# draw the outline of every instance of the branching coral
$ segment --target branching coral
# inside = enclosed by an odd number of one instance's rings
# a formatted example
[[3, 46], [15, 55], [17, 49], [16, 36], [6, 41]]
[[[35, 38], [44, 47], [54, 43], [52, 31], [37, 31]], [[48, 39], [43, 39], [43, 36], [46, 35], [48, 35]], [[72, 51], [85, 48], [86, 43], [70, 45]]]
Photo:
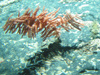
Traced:
[[48, 37], [52, 36], [59, 37], [60, 33], [60, 29], [63, 28], [67, 31], [70, 29], [77, 28], [75, 29], [81, 30], [80, 27], [84, 26], [84, 24], [77, 22], [76, 19], [80, 19], [77, 15], [73, 16], [72, 15], [67, 13], [62, 16], [56, 16], [56, 14], [59, 10], [61, 8], [59, 8], [54, 12], [47, 13], [49, 12], [43, 8], [43, 10], [38, 16], [37, 13], [39, 11], [39, 7], [37, 7], [33, 13], [33, 10], [30, 11], [29, 7], [21, 17], [20, 14], [21, 13], [19, 13], [17, 18], [15, 18], [11, 19], [12, 14], [10, 17], [9, 17], [6, 23], [3, 27], [4, 31], [6, 31], [6, 34], [9, 30], [9, 32], [13, 33], [17, 31], [17, 33], [22, 34], [22, 36], [26, 35], [27, 34], [29, 38], [33, 38], [35, 37], [37, 33], [41, 31], [41, 36], [43, 39], [44, 40]]

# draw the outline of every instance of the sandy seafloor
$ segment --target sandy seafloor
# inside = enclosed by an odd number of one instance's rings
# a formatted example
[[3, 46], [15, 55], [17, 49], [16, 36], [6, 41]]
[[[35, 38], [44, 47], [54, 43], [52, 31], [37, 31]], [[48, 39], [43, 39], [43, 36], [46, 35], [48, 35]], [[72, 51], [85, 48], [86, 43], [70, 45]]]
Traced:
[[[100, 0], [0, 0], [0, 75], [18, 75], [18, 73], [21, 75], [100, 75]], [[60, 47], [60, 50], [63, 50], [63, 48], [65, 52], [60, 52], [60, 55], [55, 54], [50, 58], [49, 58], [43, 62], [45, 62], [44, 66], [38, 68], [35, 66], [36, 69], [32, 70], [29, 69], [31, 68], [27, 68], [27, 64], [30, 65], [30, 63], [26, 60], [32, 57], [34, 57], [37, 59], [39, 55], [34, 54], [39, 52], [42, 53], [42, 45], [45, 44], [46, 44], [46, 49], [49, 50], [48, 47], [49, 44], [54, 42], [55, 41], [52, 37], [43, 42], [41, 37], [40, 36], [40, 32], [34, 39], [30, 39], [26, 36], [25, 35], [22, 39], [21, 36], [21, 35], [15, 33], [13, 34], [9, 33], [5, 34], [2, 27], [6, 22], [6, 21], [11, 14], [15, 14], [13, 16], [13, 18], [17, 16], [18, 14], [18, 12], [19, 10], [22, 15], [27, 8], [35, 9], [39, 4], [40, 9], [39, 12], [39, 14], [42, 10], [43, 6], [50, 12], [54, 11], [58, 8], [60, 7], [60, 9], [58, 13], [56, 14], [64, 14], [66, 10], [67, 11], [69, 12], [69, 11], [73, 14], [77, 14], [81, 15], [82, 21], [83, 22], [85, 26], [81, 31], [75, 30], [71, 30], [70, 32], [66, 32], [66, 31], [62, 29], [60, 38], [62, 42], [59, 44], [61, 45], [56, 47]], [[52, 44], [50, 47], [51, 50], [54, 49], [58, 50], [59, 48], [53, 48]], [[68, 48], [70, 47], [70, 52], [67, 52]], [[24, 73], [22, 72], [25, 67], [28, 70], [24, 70]], [[35, 63], [40, 65], [37, 60], [36, 62]], [[33, 61], [36, 59], [32, 59]], [[33, 67], [32, 64], [31, 67]], [[76, 47], [78, 48], [73, 48]]]

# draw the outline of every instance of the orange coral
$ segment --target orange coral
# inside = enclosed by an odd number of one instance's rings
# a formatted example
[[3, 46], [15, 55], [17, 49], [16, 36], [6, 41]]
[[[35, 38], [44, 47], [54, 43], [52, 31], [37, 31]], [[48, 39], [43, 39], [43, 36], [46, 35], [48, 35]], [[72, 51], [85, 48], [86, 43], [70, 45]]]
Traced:
[[[82, 30], [78, 27], [84, 26], [84, 25], [80, 23], [75, 20], [77, 17], [79, 20], [79, 16], [78, 18], [76, 14], [76, 16], [72, 16], [72, 15], [67, 13], [62, 16], [64, 17], [59, 16], [55, 17], [57, 12], [58, 12], [60, 8], [59, 8], [54, 12], [47, 13], [49, 12], [43, 8], [43, 10], [38, 16], [37, 13], [39, 11], [39, 7], [37, 7], [33, 13], [33, 10], [30, 11], [29, 7], [21, 17], [20, 14], [21, 13], [19, 13], [17, 18], [10, 19], [12, 15], [9, 17], [6, 23], [3, 27], [4, 31], [6, 31], [6, 34], [9, 30], [9, 32], [14, 33], [16, 31], [18, 32], [16, 33], [22, 34], [22, 36], [26, 35], [26, 32], [29, 38], [34, 38], [38, 32], [42, 31], [41, 34], [41, 36], [44, 40], [48, 37], [52, 36], [52, 35], [56, 37], [59, 37], [60, 29], [63, 28], [67, 31], [70, 29], [77, 28], [78, 30]], [[59, 26], [61, 27], [58, 27]]]

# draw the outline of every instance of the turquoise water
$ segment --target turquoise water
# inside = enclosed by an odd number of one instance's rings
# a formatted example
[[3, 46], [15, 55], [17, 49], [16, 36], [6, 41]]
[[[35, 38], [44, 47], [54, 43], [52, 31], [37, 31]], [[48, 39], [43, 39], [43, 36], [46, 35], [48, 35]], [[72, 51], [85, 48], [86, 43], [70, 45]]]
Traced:
[[[100, 1], [98, 0], [74, 0], [75, 1], [71, 0], [0, 0], [0, 75], [18, 75], [19, 72], [20, 74], [21, 75], [81, 75], [81, 73], [86, 74], [93, 74], [97, 75], [100, 74], [99, 54], [100, 54], [99, 50], [100, 50], [100, 25]], [[81, 28], [81, 31], [77, 30], [70, 30], [70, 32], [66, 32], [63, 28], [61, 31], [60, 39], [61, 41], [60, 46], [58, 43], [57, 46], [58, 47], [57, 49], [59, 54], [59, 50], [63, 50], [66, 52], [61, 51], [61, 55], [57, 55], [55, 52], [53, 56], [52, 57], [53, 52], [47, 53], [48, 55], [51, 53], [51, 58], [47, 57], [46, 60], [43, 59], [43, 62], [48, 62], [46, 63], [48, 64], [45, 63], [45, 66], [39, 67], [36, 66], [38, 63], [40, 66], [39, 62], [42, 62], [42, 61], [38, 60], [35, 60], [39, 58], [40, 55], [41, 59], [42, 60], [43, 52], [44, 48], [46, 50], [50, 50], [55, 49], [56, 51], [56, 45], [54, 44], [55, 40], [53, 37], [48, 38], [44, 43], [41, 37], [41, 33], [38, 33], [36, 37], [37, 38], [31, 39], [26, 36], [25, 35], [22, 39], [21, 36], [21, 35], [14, 33], [15, 34], [7, 33], [5, 34], [2, 27], [4, 26], [8, 18], [11, 14], [13, 14], [12, 18], [18, 17], [17, 16], [19, 11], [21, 16], [25, 11], [25, 10], [29, 8], [35, 10], [38, 5], [40, 8], [38, 14], [41, 13], [44, 6], [48, 11], [49, 12], [56, 11], [60, 6], [60, 9], [57, 14], [58, 15], [65, 14], [66, 11], [71, 13], [72, 14], [76, 14], [80, 15], [82, 23], [84, 23], [84, 28]], [[28, 67], [26, 66], [31, 64], [26, 60], [31, 58], [32, 58], [34, 58], [31, 60], [36, 62], [32, 62], [33, 66]], [[89, 56], [88, 52], [84, 53], [84, 48], [85, 50], [89, 49], [90, 54]], [[72, 51], [69, 53], [65, 51], [69, 49]], [[30, 70], [32, 69], [29, 69], [34, 67], [34, 64], [36, 69]], [[24, 73], [22, 73], [22, 71], [25, 67]], [[95, 50], [97, 53], [98, 54], [93, 53]], [[53, 44], [55, 46], [53, 46], [49, 44]], [[39, 53], [39, 57], [38, 55], [37, 53]], [[45, 53], [45, 51], [44, 50], [44, 55]], [[46, 51], [46, 52], [50, 52], [48, 51]], [[84, 43], [85, 45], [82, 44]], [[63, 55], [64, 52], [64, 57]], [[83, 50], [83, 54], [82, 52]]]

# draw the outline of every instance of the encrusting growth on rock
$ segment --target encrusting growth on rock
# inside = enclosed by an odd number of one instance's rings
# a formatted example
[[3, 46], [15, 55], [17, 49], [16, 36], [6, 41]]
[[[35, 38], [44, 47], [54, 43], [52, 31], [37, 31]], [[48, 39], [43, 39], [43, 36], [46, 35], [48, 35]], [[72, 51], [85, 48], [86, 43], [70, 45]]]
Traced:
[[63, 28], [67, 31], [71, 29], [75, 28], [79, 30], [82, 30], [79, 28], [84, 26], [84, 24], [77, 22], [76, 19], [80, 19], [80, 17], [76, 16], [78, 15], [73, 16], [70, 14], [66, 12], [67, 13], [62, 16], [58, 15], [57, 17], [56, 14], [60, 9], [59, 7], [55, 12], [52, 12], [48, 13], [48, 11], [43, 8], [43, 10], [38, 16], [37, 13], [39, 11], [39, 7], [37, 7], [34, 12], [28, 8], [22, 16], [21, 17], [19, 12], [18, 15], [18, 17], [16, 18], [11, 18], [12, 15], [9, 17], [6, 23], [3, 27], [4, 31], [13, 33], [17, 31], [18, 34], [22, 34], [22, 36], [23, 36], [27, 34], [29, 38], [33, 38], [35, 37], [37, 33], [41, 31], [41, 36], [43, 39], [44, 40], [48, 37], [52, 36], [59, 37], [60, 33], [60, 29]]

